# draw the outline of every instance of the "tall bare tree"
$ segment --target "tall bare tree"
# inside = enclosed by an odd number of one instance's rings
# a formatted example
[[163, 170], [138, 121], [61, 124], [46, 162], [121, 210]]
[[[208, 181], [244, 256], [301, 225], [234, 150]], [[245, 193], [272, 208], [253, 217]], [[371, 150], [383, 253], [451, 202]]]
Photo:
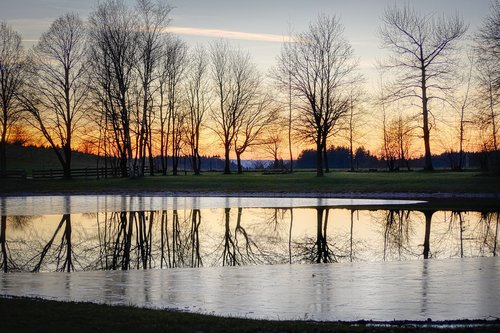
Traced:
[[419, 100], [421, 104], [422, 126], [425, 151], [425, 164], [424, 169], [429, 171], [433, 170], [431, 155], [430, 139], [431, 121], [431, 101], [437, 98], [442, 98], [442, 93], [450, 88], [450, 78], [456, 63], [454, 57], [458, 40], [466, 33], [467, 26], [458, 15], [447, 17], [439, 17], [432, 14], [426, 15], [419, 13], [406, 5], [402, 7], [395, 6], [387, 8], [383, 16], [383, 25], [380, 30], [380, 35], [383, 47], [389, 50], [392, 54], [383, 66], [394, 71], [395, 76], [392, 84], [390, 98], [393, 100], [405, 98], [410, 98]]
[[[459, 77], [458, 89], [457, 93], [460, 95], [452, 99], [452, 107], [458, 117], [458, 161], [455, 162], [453, 158], [453, 154], [450, 154], [452, 165], [452, 169], [460, 171], [464, 168], [465, 157], [464, 146], [466, 142], [466, 124], [470, 122], [470, 111], [474, 103], [474, 101], [471, 95], [473, 74], [473, 69], [475, 60], [472, 54], [468, 54], [468, 61], [467, 66], [464, 71]], [[449, 152], [453, 152], [452, 148]]]
[[498, 0], [492, 2], [490, 14], [484, 21], [479, 33], [475, 37], [475, 44], [477, 52], [476, 71], [476, 77], [478, 85], [478, 95], [477, 104], [479, 112], [478, 116], [481, 130], [489, 134], [484, 135], [486, 149], [495, 151], [499, 149], [499, 142], [500, 112], [498, 108], [500, 101], [500, 3]]
[[484, 60], [488, 59], [492, 65], [495, 79], [494, 82], [495, 89], [500, 89], [500, 12], [500, 0], [492, 0], [490, 12], [489, 16], [485, 18], [483, 24], [475, 38], [476, 40], [479, 51], [479, 58]]
[[485, 59], [481, 59], [478, 64], [476, 73], [478, 99], [476, 101], [478, 113], [477, 116], [479, 127], [481, 129], [484, 140], [483, 144], [486, 150], [491, 151], [495, 151], [499, 149], [499, 142], [500, 112], [499, 108], [500, 102], [500, 89], [495, 87], [497, 78], [495, 72], [494, 63]]
[[123, 0], [106, 0], [99, 3], [95, 11], [90, 15], [89, 24], [90, 55], [92, 64], [92, 70], [91, 81], [95, 83], [94, 91], [111, 125], [114, 139], [114, 144], [119, 156], [121, 175], [125, 177], [133, 174], [131, 132], [131, 114], [133, 106], [132, 86], [137, 78], [137, 73], [135, 72], [138, 49], [138, 28], [137, 17], [125, 4]]
[[139, 175], [143, 175], [144, 171], [146, 152], [148, 150], [150, 161], [150, 173], [154, 173], [154, 165], [153, 165], [151, 132], [153, 105], [153, 82], [157, 77], [157, 68], [161, 64], [161, 60], [164, 42], [165, 42], [164, 31], [170, 20], [169, 14], [172, 8], [161, 0], [156, 1], [150, 0], [137, 0], [137, 10], [139, 21], [138, 42], [139, 58], [137, 62], [137, 68], [141, 85], [140, 96], [141, 101], [140, 105], [138, 143], [137, 149], [139, 153], [136, 159]]
[[342, 125], [343, 132], [343, 136], [347, 139], [349, 147], [350, 155], [350, 170], [353, 171], [355, 170], [354, 163], [354, 156], [355, 152], [354, 145], [358, 143], [362, 136], [361, 129], [365, 123], [363, 111], [361, 106], [362, 102], [362, 95], [365, 93], [360, 89], [353, 89], [349, 96], [348, 107], [348, 111]]
[[326, 142], [333, 132], [338, 119], [348, 111], [347, 87], [352, 83], [354, 74], [357, 64], [353, 56], [353, 49], [343, 35], [344, 28], [337, 17], [331, 17], [320, 15], [315, 23], [311, 23], [308, 31], [294, 36], [294, 43], [288, 43], [284, 45], [278, 61], [278, 66], [275, 74], [279, 83], [286, 87], [290, 86], [293, 93], [298, 99], [298, 107], [302, 133], [316, 144], [317, 156], [316, 160], [317, 176], [323, 176], [323, 152], [327, 144]]
[[[167, 130], [164, 143], [165, 151], [165, 159], [168, 155], [169, 141], [171, 146], [172, 166], [172, 171], [175, 176], [178, 171], [178, 165], [184, 137], [185, 126], [187, 119], [187, 111], [183, 102], [185, 97], [183, 93], [185, 92], [182, 86], [182, 82], [185, 78], [186, 73], [188, 66], [188, 49], [186, 43], [177, 38], [171, 38], [167, 43], [165, 51], [164, 68], [165, 72], [164, 76], [166, 85], [167, 107], [167, 111], [164, 116], [167, 120]], [[160, 117], [160, 121], [165, 121], [165, 118]]]
[[41, 132], [56, 154], [63, 169], [65, 178], [71, 178], [72, 141], [76, 131], [82, 122], [86, 105], [88, 86], [84, 81], [85, 72], [87, 68], [85, 56], [86, 34], [83, 21], [75, 14], [67, 14], [58, 18], [53, 22], [48, 31], [43, 34], [30, 56], [30, 78], [26, 85], [21, 99], [24, 109], [30, 113], [30, 123]]
[[238, 126], [241, 122], [244, 115], [256, 95], [260, 80], [254, 64], [251, 61], [249, 54], [245, 53], [238, 49], [232, 49], [227, 42], [219, 41], [211, 45], [210, 51], [211, 69], [211, 75], [214, 86], [214, 93], [216, 97], [211, 114], [215, 124], [214, 130], [223, 143], [225, 160], [224, 169], [224, 174], [230, 174], [230, 153], [237, 132]]
[[187, 88], [187, 102], [189, 110], [188, 133], [188, 141], [191, 151], [192, 167], [195, 175], [199, 175], [201, 171], [200, 136], [203, 123], [206, 117], [206, 113], [210, 106], [210, 100], [209, 96], [210, 90], [208, 80], [208, 60], [206, 50], [200, 46], [193, 50], [190, 59], [190, 68], [188, 73], [186, 82]]
[[1, 105], [0, 122], [0, 177], [5, 176], [7, 167], [6, 154], [6, 146], [8, 138], [8, 134], [12, 126], [19, 120], [21, 107], [19, 107], [17, 97], [23, 84], [25, 68], [25, 57], [20, 34], [15, 31], [5, 22], [0, 22], [0, 101]]

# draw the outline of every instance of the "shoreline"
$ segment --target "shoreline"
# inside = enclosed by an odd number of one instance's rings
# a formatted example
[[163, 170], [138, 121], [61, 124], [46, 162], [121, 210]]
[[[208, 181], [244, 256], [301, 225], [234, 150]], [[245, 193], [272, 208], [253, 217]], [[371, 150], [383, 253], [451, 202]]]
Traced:
[[88, 190], [90, 191], [74, 191], [34, 192], [18, 192], [0, 193], [0, 197], [40, 196], [69, 195], [81, 196], [86, 195], [124, 195], [137, 196], [194, 197], [254, 197], [291, 198], [342, 198], [365, 199], [405, 199], [409, 200], [416, 199], [422, 200], [445, 199], [484, 199], [488, 200], [495, 199], [500, 199], [500, 192], [494, 193], [480, 192], [482, 193], [464, 192], [365, 192], [297, 192], [291, 191], [287, 192], [265, 191], [250, 192], [242, 191], [177, 191], [121, 190], [97, 191]]
[[[247, 332], [268, 332], [295, 331], [300, 327], [300, 332], [385, 332], [388, 328], [393, 332], [406, 332], [410, 331], [429, 332], [459, 332], [471, 330], [475, 332], [495, 332], [500, 326], [500, 318], [470, 319], [440, 320], [403, 320], [381, 321], [372, 320], [338, 321], [290, 320], [255, 319], [195, 313], [176, 309], [162, 309], [94, 303], [89, 302], [59, 301], [33, 297], [23, 297], [0, 295], [0, 307], [8, 307], [11, 312], [19, 305], [32, 316], [36, 316], [36, 327], [43, 327], [55, 332], [64, 332], [66, 328], [58, 329], [57, 325], [41, 315], [40, 306], [50, 312], [52, 308], [59, 312], [60, 320], [69, 317], [73, 320], [82, 321], [82, 312], [93, 315], [91, 327], [106, 325], [109, 331], [127, 331], [123, 327], [115, 326], [109, 316], [128, 317], [128, 327], [135, 326], [137, 316], [162, 323], [149, 330], [153, 332], [162, 331], [161, 324], [164, 328], [180, 326], [183, 331], [204, 332], [222, 331]], [[14, 328], [24, 332], [23, 324], [17, 327], [9, 321]], [[145, 325], [141, 320], [140, 324]], [[97, 321], [98, 325], [93, 323]]]

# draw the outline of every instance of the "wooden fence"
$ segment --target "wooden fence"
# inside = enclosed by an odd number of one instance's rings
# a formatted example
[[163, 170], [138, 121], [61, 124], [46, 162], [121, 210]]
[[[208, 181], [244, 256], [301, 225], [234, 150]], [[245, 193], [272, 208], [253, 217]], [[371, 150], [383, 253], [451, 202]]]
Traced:
[[6, 177], [6, 178], [25, 179], [27, 178], [27, 174], [26, 170], [22, 169], [24, 170], [7, 170], [2, 176]]
[[[115, 177], [120, 176], [120, 170], [117, 168], [85, 168], [71, 169], [71, 178], [98, 178]], [[32, 169], [32, 179], [44, 179], [63, 178], [64, 174], [63, 170], [57, 169]]]

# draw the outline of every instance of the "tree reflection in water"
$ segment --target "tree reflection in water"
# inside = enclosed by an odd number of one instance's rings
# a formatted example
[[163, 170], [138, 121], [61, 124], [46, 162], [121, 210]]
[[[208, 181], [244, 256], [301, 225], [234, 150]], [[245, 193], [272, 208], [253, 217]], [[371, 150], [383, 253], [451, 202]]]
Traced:
[[[31, 272], [36, 272], [40, 271], [44, 264], [50, 264], [55, 265], [55, 271], [64, 271], [69, 272], [75, 269], [73, 261], [72, 231], [71, 218], [71, 214], [64, 214], [59, 223], [50, 240], [45, 245], [40, 252], [39, 252], [28, 262], [37, 262]], [[62, 233], [59, 244], [52, 248], [57, 236], [62, 229]], [[47, 256], [48, 255], [47, 263], [44, 262]]]
[[499, 227], [500, 221], [500, 212], [481, 212], [481, 218], [478, 222], [476, 228], [480, 237], [478, 238], [480, 250], [481, 255], [490, 255], [497, 256], [498, 246]]
[[237, 208], [237, 216], [234, 231], [233, 233], [230, 226], [231, 216], [231, 208], [224, 208], [224, 234], [223, 239], [218, 248], [222, 248], [222, 254], [220, 260], [222, 266], [234, 266], [254, 264], [260, 264], [267, 263], [266, 258], [266, 254], [254, 240], [252, 236], [243, 225], [242, 220], [243, 208]]
[[313, 209], [268, 208], [264, 209], [227, 208], [218, 210], [193, 209], [102, 213], [75, 215], [65, 214], [58, 218], [55, 224], [41, 222], [33, 223], [33, 217], [2, 216], [0, 223], [1, 268], [3, 272], [17, 271], [129, 270], [137, 269], [214, 266], [227, 266], [290, 263], [325, 263], [364, 260], [409, 260], [435, 258], [488, 256], [497, 256], [498, 250], [499, 212], [449, 212], [394, 210], [379, 210], [375, 212], [318, 207]]
[[315, 208], [316, 214], [316, 233], [315, 238], [311, 237], [305, 237], [301, 240], [295, 242], [297, 249], [299, 261], [301, 261], [316, 263], [324, 263], [337, 262], [337, 257], [331, 250], [334, 244], [330, 244], [327, 239], [329, 214], [330, 209], [322, 207]]

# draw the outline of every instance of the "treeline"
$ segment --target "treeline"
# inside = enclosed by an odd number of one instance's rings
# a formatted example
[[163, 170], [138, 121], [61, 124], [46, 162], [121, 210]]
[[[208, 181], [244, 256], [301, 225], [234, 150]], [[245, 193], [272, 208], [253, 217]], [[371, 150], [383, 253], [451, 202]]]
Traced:
[[[459, 157], [452, 168], [460, 170], [466, 167], [466, 150], [487, 152], [490, 160], [500, 160], [493, 152], [499, 151], [500, 49], [497, 30], [500, 25], [500, 1], [493, 0], [490, 13], [472, 39], [468, 59], [461, 59], [460, 47], [469, 27], [458, 14], [448, 17], [418, 13], [407, 5], [387, 7], [381, 22], [380, 40], [391, 56], [380, 62], [381, 90], [370, 96], [363, 90], [364, 80], [351, 44], [344, 36], [344, 27], [337, 16], [319, 15], [306, 31], [295, 34], [284, 42], [276, 64], [267, 76], [258, 71], [249, 53], [220, 40], [206, 45], [189, 48], [184, 41], [166, 31], [171, 19], [171, 8], [164, 0], [136, 0], [133, 6], [121, 0], [104, 0], [98, 2], [86, 22], [73, 12], [56, 19], [32, 49], [24, 50], [21, 36], [5, 22], [0, 22], [0, 107], [0, 177], [7, 171], [6, 145], [18, 131], [29, 128], [31, 140], [51, 146], [67, 178], [71, 177], [72, 152], [77, 148], [102, 156], [104, 160], [117, 163], [122, 177], [141, 177], [146, 171], [177, 174], [188, 156], [193, 173], [199, 174], [203, 165], [202, 156], [217, 149], [224, 162], [224, 173], [232, 173], [231, 158], [235, 158], [237, 172], [243, 172], [242, 161], [249, 151], [264, 152], [275, 161], [293, 161], [292, 147], [302, 143], [314, 146], [316, 174], [320, 176], [331, 167], [329, 146], [347, 141], [350, 158], [347, 167], [354, 168], [354, 163], [376, 163], [360, 147], [365, 134], [377, 132], [380, 144], [375, 155], [380, 156], [390, 170], [400, 169], [421, 153], [414, 151], [414, 139], [423, 140], [424, 170], [434, 170], [431, 144], [437, 141], [435, 133], [449, 133], [450, 139], [443, 140], [446, 150]], [[453, 120], [443, 125], [445, 107], [453, 113]], [[361, 162], [364, 155], [369, 162]]]
[[[327, 156], [325, 163], [327, 170], [332, 169], [346, 169], [354, 171], [362, 170], [363, 171], [369, 170], [406, 171], [419, 170], [425, 168], [425, 156], [414, 157], [407, 159], [388, 160], [388, 159], [374, 155], [363, 147], [358, 147], [352, 156], [348, 147], [330, 147], [327, 151]], [[434, 167], [438, 169], [458, 170], [458, 164], [461, 157], [463, 160], [462, 165], [462, 169], [473, 169], [487, 171], [497, 170], [500, 166], [497, 160], [492, 157], [495, 153], [487, 152], [463, 152], [463, 157], [457, 152], [445, 152], [438, 155], [432, 155]], [[312, 148], [301, 152], [296, 162], [296, 168], [309, 169], [316, 168], [316, 152]], [[497, 157], [500, 152], [496, 151]]]

